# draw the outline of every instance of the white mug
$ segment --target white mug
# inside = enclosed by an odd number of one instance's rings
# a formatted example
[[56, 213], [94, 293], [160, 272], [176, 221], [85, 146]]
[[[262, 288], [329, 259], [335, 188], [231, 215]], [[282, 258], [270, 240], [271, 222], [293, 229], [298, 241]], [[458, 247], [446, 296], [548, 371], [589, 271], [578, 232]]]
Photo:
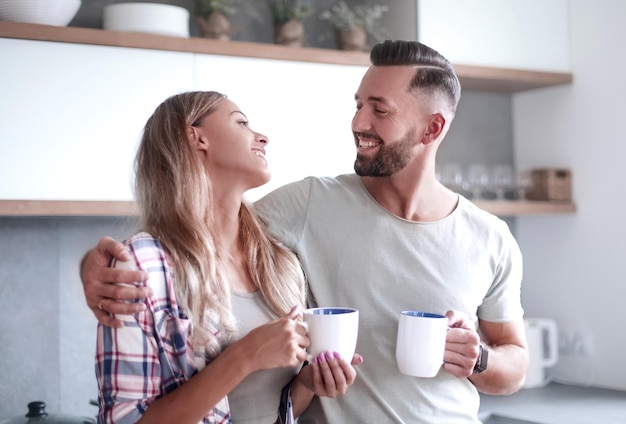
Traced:
[[359, 311], [353, 308], [335, 307], [310, 308], [303, 312], [303, 320], [311, 343], [308, 349], [309, 355], [309, 360], [311, 360], [323, 352], [339, 353], [342, 359], [350, 362], [355, 352], [358, 334], [359, 318]]
[[421, 377], [434, 377], [439, 371], [443, 363], [446, 336], [448, 327], [448, 320], [446, 316], [432, 313], [416, 311], [403, 311], [400, 315], [398, 326], [396, 349], [396, 358], [399, 369], [405, 375]]

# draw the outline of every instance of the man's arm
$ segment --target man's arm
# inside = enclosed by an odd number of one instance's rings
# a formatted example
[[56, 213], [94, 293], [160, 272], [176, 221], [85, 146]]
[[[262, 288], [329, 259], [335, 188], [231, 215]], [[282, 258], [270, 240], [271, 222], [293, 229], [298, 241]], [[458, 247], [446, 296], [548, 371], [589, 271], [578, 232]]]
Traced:
[[487, 370], [481, 373], [471, 375], [470, 379], [481, 392], [494, 395], [507, 395], [515, 392], [521, 388], [524, 382], [529, 360], [527, 344], [523, 319], [511, 322], [501, 323], [479, 321], [479, 327], [483, 342], [488, 350], [488, 361]]
[[144, 310], [146, 306], [142, 303], [128, 303], [122, 301], [145, 298], [151, 294], [151, 289], [144, 287], [139, 287], [122, 285], [118, 283], [130, 284], [139, 281], [146, 281], [149, 275], [142, 271], [133, 271], [109, 268], [109, 264], [112, 257], [124, 262], [132, 259], [124, 245], [109, 237], [102, 237], [96, 247], [87, 252], [80, 263], [80, 275], [87, 304], [101, 324], [120, 329], [124, 324], [109, 314], [131, 314]]
[[[448, 311], [450, 329], [447, 335], [444, 367], [447, 371], [460, 378], [468, 377], [480, 392], [496, 395], [504, 395], [513, 393], [520, 389], [523, 384], [528, 364], [528, 352], [523, 319], [505, 323], [498, 323], [479, 320], [479, 333], [475, 330], [472, 322], [465, 316], [457, 311]], [[488, 360], [487, 369], [480, 373], [474, 373], [474, 368], [478, 359], [481, 343], [488, 351]]]

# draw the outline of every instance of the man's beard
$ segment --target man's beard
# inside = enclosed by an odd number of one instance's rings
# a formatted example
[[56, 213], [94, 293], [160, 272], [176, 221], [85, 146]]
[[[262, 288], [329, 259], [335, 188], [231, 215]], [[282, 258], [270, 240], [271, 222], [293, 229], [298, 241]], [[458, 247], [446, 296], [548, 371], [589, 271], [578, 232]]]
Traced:
[[358, 154], [354, 164], [355, 173], [360, 176], [377, 177], [383, 177], [390, 176], [403, 169], [412, 160], [413, 156], [412, 150], [415, 145], [415, 132], [411, 131], [407, 135], [400, 139], [389, 144], [384, 144], [380, 146], [379, 151], [371, 160], [366, 155]]

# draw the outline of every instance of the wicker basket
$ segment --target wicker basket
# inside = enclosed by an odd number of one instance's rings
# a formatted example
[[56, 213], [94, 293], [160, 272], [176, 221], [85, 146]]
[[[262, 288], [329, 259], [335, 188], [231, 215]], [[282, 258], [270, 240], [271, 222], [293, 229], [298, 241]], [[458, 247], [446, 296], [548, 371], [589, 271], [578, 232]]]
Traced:
[[572, 197], [571, 171], [569, 169], [555, 168], [547, 169], [535, 169], [531, 171], [532, 179], [532, 185], [527, 194], [527, 199], [532, 200], [565, 201], [570, 201]]

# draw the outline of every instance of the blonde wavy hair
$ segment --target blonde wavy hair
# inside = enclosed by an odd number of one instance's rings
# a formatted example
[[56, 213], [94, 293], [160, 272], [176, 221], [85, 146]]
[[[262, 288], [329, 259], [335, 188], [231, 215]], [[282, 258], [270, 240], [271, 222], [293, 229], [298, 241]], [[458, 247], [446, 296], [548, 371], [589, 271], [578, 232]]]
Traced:
[[[220, 352], [223, 345], [231, 341], [236, 330], [231, 308], [229, 285], [224, 268], [225, 254], [221, 252], [216, 237], [216, 228], [220, 223], [215, 221], [213, 200], [211, 196], [211, 181], [198, 154], [187, 139], [187, 127], [198, 124], [216, 109], [225, 96], [217, 92], [196, 91], [175, 95], [165, 100], [147, 121], [135, 160], [135, 195], [139, 208], [142, 228], [157, 238], [169, 254], [173, 266], [177, 300], [191, 322], [191, 337], [194, 347], [212, 356]], [[239, 214], [241, 241], [247, 258], [247, 271], [273, 312], [279, 316], [288, 313], [294, 305], [305, 306], [305, 281], [301, 266], [295, 255], [270, 236], [265, 226], [243, 199]]]

